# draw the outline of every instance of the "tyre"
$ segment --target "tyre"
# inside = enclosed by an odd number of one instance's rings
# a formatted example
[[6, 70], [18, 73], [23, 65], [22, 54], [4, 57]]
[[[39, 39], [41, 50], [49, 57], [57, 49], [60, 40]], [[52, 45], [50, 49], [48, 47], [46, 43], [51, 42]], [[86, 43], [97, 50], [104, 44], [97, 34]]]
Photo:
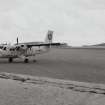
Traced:
[[13, 62], [13, 58], [9, 58], [8, 62], [9, 60], [9, 63], [11, 63]]
[[24, 63], [28, 63], [29, 61], [30, 60], [26, 59], [25, 58]]

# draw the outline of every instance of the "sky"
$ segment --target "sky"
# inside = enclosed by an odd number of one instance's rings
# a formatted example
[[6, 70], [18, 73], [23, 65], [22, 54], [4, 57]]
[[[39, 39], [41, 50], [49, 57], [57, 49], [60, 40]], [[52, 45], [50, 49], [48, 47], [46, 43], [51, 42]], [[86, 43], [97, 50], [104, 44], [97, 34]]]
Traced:
[[44, 41], [46, 34], [48, 30], [53, 30], [54, 32], [54, 41], [57, 42], [64, 42], [69, 44], [70, 45], [74, 46], [89, 45], [101, 43], [105, 42], [105, 0], [0, 0], [0, 43], [4, 43], [6, 42], [11, 43], [15, 43], [16, 41], [16, 37], [19, 37], [19, 41], [21, 42], [38, 41]]

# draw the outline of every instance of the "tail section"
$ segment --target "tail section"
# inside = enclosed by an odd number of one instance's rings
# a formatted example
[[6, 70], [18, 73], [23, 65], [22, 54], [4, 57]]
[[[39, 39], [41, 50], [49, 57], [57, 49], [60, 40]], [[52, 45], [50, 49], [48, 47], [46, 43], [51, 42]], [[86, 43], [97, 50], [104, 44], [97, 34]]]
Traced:
[[[48, 31], [48, 32], [46, 36], [45, 41], [44, 43], [47, 44], [51, 44], [53, 41], [53, 31], [49, 30]], [[48, 52], [50, 50], [51, 46], [51, 45], [47, 46], [43, 46], [43, 48], [42, 46], [43, 52]]]
[[49, 51], [52, 45], [53, 46], [59, 46], [61, 44], [59, 43], [53, 43], [53, 31], [50, 30], [49, 29], [46, 37], [45, 42], [39, 45], [40, 46], [38, 52], [38, 54], [45, 53]]
[[50, 43], [51, 45], [53, 38], [53, 31], [49, 30], [48, 29], [47, 37], [46, 35], [45, 43]]

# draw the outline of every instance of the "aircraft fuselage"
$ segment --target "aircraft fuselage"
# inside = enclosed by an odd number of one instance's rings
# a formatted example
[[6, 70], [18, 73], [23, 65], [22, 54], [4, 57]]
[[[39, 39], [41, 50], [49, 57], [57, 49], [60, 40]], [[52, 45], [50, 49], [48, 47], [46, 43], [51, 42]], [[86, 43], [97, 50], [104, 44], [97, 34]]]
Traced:
[[36, 56], [34, 55], [39, 54], [44, 51], [43, 50], [43, 49], [35, 47], [31, 47], [33, 48], [30, 48], [26, 50], [22, 49], [18, 50], [13, 49], [15, 50], [12, 49], [12, 51], [10, 48], [4, 49], [6, 50], [0, 49], [0, 58], [17, 58], [21, 56], [26, 56], [24, 57], [32, 56]]

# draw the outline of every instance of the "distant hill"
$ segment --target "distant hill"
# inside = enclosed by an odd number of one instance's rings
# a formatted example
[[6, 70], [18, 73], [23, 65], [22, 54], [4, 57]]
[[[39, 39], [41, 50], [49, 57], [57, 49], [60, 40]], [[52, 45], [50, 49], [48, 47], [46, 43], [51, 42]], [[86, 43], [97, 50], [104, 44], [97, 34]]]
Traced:
[[83, 45], [83, 47], [87, 47], [96, 46], [105, 46], [105, 43], [99, 43], [101, 44], [89, 45]]
[[105, 43], [100, 43], [102, 44], [91, 45], [94, 46], [105, 46]]

